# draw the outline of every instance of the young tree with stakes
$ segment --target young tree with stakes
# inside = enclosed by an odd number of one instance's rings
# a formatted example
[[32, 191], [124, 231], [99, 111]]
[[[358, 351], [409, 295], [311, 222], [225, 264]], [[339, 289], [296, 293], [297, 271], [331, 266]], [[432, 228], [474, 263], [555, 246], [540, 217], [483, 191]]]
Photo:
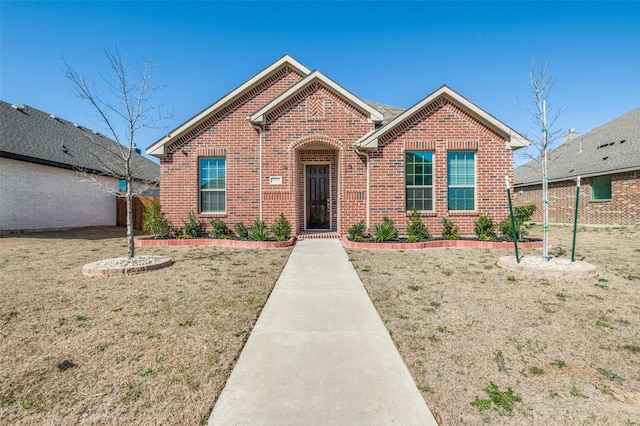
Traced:
[[[65, 76], [71, 83], [74, 94], [91, 106], [98, 122], [104, 127], [105, 131], [117, 144], [107, 143], [101, 138], [87, 134], [85, 150], [100, 165], [100, 175], [112, 177], [126, 183], [126, 188], [123, 192], [118, 188], [100, 185], [106, 191], [125, 197], [127, 218], [127, 257], [132, 258], [135, 254], [132, 206], [132, 201], [135, 194], [153, 186], [152, 182], [141, 179], [143, 166], [140, 156], [134, 155], [136, 147], [135, 139], [141, 130], [147, 128], [159, 128], [160, 123], [171, 118], [171, 114], [165, 112], [158, 106], [148, 106], [150, 94], [162, 87], [153, 87], [150, 82], [153, 66], [148, 59], [143, 57], [143, 70], [138, 76], [121, 55], [116, 46], [113, 50], [106, 48], [105, 52], [110, 70], [107, 75], [100, 75], [106, 86], [106, 90], [96, 88], [94, 84], [76, 71], [63, 59]], [[96, 174], [81, 170], [86, 177], [94, 182], [99, 183]]]
[[540, 166], [542, 177], [542, 203], [543, 225], [543, 260], [549, 261], [548, 248], [548, 232], [549, 228], [548, 217], [548, 176], [549, 158], [548, 153], [562, 133], [562, 129], [556, 128], [556, 122], [565, 109], [560, 109], [548, 102], [551, 91], [556, 81], [555, 76], [549, 72], [549, 60], [537, 71], [534, 62], [529, 75], [530, 81], [530, 90], [534, 99], [529, 107], [521, 107], [530, 114], [532, 122], [537, 129], [541, 129], [541, 135], [539, 140], [533, 139], [530, 149], [525, 150], [524, 156], [535, 160], [530, 163], [535, 166]]

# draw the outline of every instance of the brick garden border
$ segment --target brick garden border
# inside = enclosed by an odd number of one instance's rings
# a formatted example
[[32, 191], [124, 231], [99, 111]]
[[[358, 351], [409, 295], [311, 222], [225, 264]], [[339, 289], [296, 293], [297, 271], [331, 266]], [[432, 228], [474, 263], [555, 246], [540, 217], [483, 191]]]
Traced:
[[[513, 248], [513, 242], [499, 242], [485, 241], [463, 240], [441, 240], [427, 241], [412, 243], [393, 243], [357, 242], [351, 241], [345, 235], [342, 239], [342, 247], [349, 248], [381, 250], [408, 250], [452, 247], [465, 248], [478, 248], [501, 249], [508, 249]], [[542, 248], [543, 242], [541, 239], [540, 241], [518, 242], [518, 247], [523, 249], [536, 248]]]
[[261, 242], [257, 241], [233, 240], [206, 238], [182, 239], [154, 239], [150, 237], [137, 237], [134, 244], [138, 247], [186, 246], [193, 246], [195, 247], [208, 246], [242, 248], [257, 249], [274, 249], [287, 248], [293, 246], [297, 241], [296, 237], [292, 237], [288, 240], [283, 242], [273, 241], [265, 241]]

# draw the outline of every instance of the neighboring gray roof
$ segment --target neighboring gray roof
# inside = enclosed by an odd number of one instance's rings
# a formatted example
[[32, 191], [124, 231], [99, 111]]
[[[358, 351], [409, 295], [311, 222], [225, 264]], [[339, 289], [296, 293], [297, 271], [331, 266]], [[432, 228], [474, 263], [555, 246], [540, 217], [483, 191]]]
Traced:
[[383, 119], [381, 123], [383, 125], [385, 125], [391, 121], [405, 110], [400, 108], [399, 108], [378, 103], [370, 101], [364, 100], [370, 106], [378, 111], [383, 114]]
[[[95, 173], [101, 174], [105, 171], [100, 162], [88, 150], [88, 146], [97, 146], [101, 149], [99, 153], [102, 158], [109, 157], [108, 149], [113, 150], [118, 148], [117, 142], [88, 129], [28, 106], [20, 105], [15, 107], [0, 100], [0, 157], [9, 158], [68, 169], [82, 169]], [[135, 179], [153, 182], [159, 182], [159, 165], [134, 152], [132, 160]]]
[[[640, 107], [583, 135], [575, 137], [548, 153], [549, 163], [548, 181], [560, 181], [575, 178], [580, 175], [585, 177], [616, 173], [632, 170], [640, 170]], [[542, 158], [537, 158], [515, 169], [514, 173], [515, 185], [521, 185], [540, 184], [542, 180]]]

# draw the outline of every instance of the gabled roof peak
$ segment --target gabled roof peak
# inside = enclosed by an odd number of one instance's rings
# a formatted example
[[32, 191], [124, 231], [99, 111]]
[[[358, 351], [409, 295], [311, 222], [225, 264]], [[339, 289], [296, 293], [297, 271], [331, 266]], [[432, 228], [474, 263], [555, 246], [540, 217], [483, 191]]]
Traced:
[[440, 98], [444, 98], [466, 110], [479, 120], [506, 138], [508, 144], [511, 149], [517, 149], [531, 144], [526, 138], [497, 119], [446, 85], [442, 85], [436, 90], [424, 98], [408, 109], [398, 115], [392, 120], [389, 123], [357, 141], [355, 145], [359, 148], [364, 149], [375, 149], [378, 145], [378, 139], [402, 124], [422, 109]]
[[159, 157], [163, 157], [166, 153], [165, 147], [195, 127], [200, 123], [210, 117], [242, 95], [250, 90], [275, 73], [287, 66], [303, 77], [312, 72], [302, 64], [289, 55], [285, 54], [274, 62], [247, 80], [235, 89], [212, 104], [175, 129], [146, 149], [147, 154]]
[[317, 70], [313, 70], [304, 78], [252, 115], [250, 117], [250, 121], [254, 124], [262, 124], [266, 121], [266, 116], [269, 112], [283, 104], [300, 92], [315, 82], [319, 82], [334, 92], [339, 96], [367, 114], [369, 119], [375, 123], [383, 121], [383, 114], [376, 110], [372, 106], [360, 99], [326, 76]]

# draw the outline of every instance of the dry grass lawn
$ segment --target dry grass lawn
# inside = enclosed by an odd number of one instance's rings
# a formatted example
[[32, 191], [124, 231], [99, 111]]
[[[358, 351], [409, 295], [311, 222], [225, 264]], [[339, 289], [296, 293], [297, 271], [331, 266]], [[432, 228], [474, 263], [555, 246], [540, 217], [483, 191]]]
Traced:
[[223, 248], [138, 248], [137, 253], [171, 256], [176, 263], [169, 268], [138, 275], [113, 278], [86, 278], [81, 275], [82, 264], [127, 254], [123, 228], [108, 228], [58, 233], [34, 234], [0, 239], [0, 424], [39, 424], [57, 425], [80, 424], [205, 424], [215, 400], [220, 392], [250, 331], [292, 250], [247, 250]]
[[[600, 279], [590, 281], [541, 279], [497, 268], [494, 264], [499, 258], [514, 252], [482, 249], [442, 249], [383, 252], [351, 249], [348, 253], [378, 311], [430, 407], [446, 425], [505, 424], [549, 425], [640, 425], [640, 229], [583, 228], [578, 235], [577, 258], [597, 265]], [[551, 227], [552, 254], [562, 253], [570, 258], [572, 230], [568, 227]], [[541, 250], [527, 250], [526, 255], [540, 256]], [[535, 228], [532, 235], [542, 235]]]

